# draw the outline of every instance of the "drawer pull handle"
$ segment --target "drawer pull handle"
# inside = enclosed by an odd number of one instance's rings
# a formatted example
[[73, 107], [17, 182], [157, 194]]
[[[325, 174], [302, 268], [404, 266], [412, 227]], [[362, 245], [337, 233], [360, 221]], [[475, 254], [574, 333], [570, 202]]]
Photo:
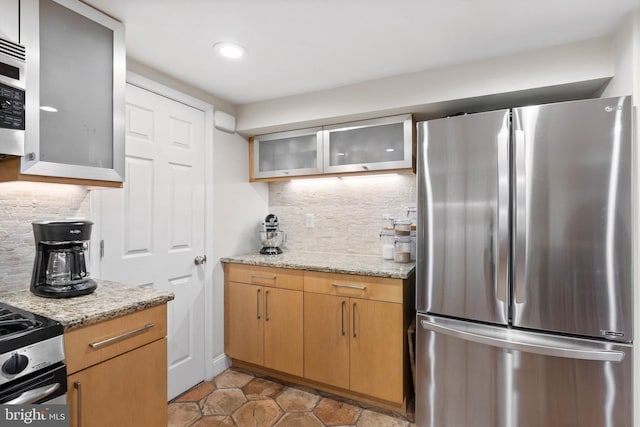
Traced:
[[77, 394], [77, 420], [78, 418], [77, 425], [79, 427], [81, 427], [82, 423], [82, 386], [80, 382], [79, 381], [75, 381], [74, 383], [74, 387], [77, 391], [76, 396]]
[[256, 308], [257, 318], [258, 320], [261, 319], [260, 310], [260, 294], [261, 290], [259, 288], [257, 291], [256, 304]]
[[342, 304], [341, 313], [341, 328], [342, 336], [345, 336], [346, 334], [345, 327], [344, 316], [346, 305], [346, 301], [342, 301], [341, 306]]
[[89, 346], [94, 349], [96, 349], [113, 343], [119, 341], [126, 339], [132, 336], [137, 335], [146, 331], [156, 326], [152, 323], [150, 323], [138, 329], [116, 336], [102, 341], [90, 343]]
[[251, 278], [254, 279], [262, 279], [275, 280], [277, 276], [273, 275], [265, 275], [251, 274]]
[[343, 284], [337, 283], [333, 283], [332, 286], [338, 288], [345, 288], [361, 290], [366, 290], [366, 286], [354, 285]]
[[352, 317], [353, 315], [352, 321], [353, 333], [353, 337], [355, 338], [357, 337], [356, 328], [356, 309], [357, 305], [354, 301], [352, 308]]

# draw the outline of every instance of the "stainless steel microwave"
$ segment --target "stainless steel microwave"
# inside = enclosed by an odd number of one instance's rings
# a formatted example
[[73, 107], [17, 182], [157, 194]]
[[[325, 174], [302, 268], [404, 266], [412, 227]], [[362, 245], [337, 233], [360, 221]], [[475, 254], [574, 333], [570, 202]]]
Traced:
[[6, 155], [15, 155], [20, 156], [24, 155], [25, 137], [25, 57], [25, 47], [8, 40], [0, 39], [0, 159]]

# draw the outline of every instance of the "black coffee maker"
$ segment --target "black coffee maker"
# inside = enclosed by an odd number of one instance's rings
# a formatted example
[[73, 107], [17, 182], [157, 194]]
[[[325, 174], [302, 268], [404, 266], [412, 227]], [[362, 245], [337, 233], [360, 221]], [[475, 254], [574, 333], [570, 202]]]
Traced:
[[93, 223], [90, 221], [62, 220], [60, 221], [36, 221], [32, 223], [36, 248], [36, 252], [30, 288], [31, 292], [40, 296], [54, 298], [64, 298], [88, 294], [94, 291], [98, 285], [91, 279], [87, 266], [87, 250]]

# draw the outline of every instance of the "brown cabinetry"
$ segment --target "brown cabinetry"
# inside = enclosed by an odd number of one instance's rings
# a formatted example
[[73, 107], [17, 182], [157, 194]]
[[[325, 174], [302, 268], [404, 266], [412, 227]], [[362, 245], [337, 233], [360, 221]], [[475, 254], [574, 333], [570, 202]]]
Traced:
[[359, 276], [309, 272], [305, 277], [305, 309], [304, 324], [305, 378], [349, 390], [353, 392], [402, 405], [405, 397], [405, 374], [407, 366], [404, 339], [407, 325], [403, 309], [404, 286], [402, 279], [384, 279]]
[[230, 264], [225, 264], [225, 353], [234, 359], [298, 376], [303, 376], [303, 314], [302, 271]]
[[225, 351], [235, 365], [256, 370], [262, 368], [271, 375], [400, 411], [404, 411], [410, 383], [410, 372], [406, 331], [413, 317], [413, 277], [406, 279], [386, 278], [225, 263]]
[[73, 330], [65, 334], [65, 349], [68, 374], [68, 387], [67, 397], [71, 427], [130, 425], [167, 425], [167, 328], [166, 303], [152, 308]]
[[415, 122], [410, 114], [405, 114], [326, 126], [319, 128], [310, 128], [249, 137], [249, 173], [250, 181], [270, 181], [287, 180], [297, 176], [317, 177], [336, 176], [344, 174], [380, 172], [415, 172]]

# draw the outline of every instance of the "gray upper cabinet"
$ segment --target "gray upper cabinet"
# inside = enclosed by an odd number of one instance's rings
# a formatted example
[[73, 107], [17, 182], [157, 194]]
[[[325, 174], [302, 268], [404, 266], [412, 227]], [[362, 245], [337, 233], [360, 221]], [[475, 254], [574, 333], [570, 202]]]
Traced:
[[89, 180], [110, 181], [117, 183], [124, 181], [124, 140], [125, 82], [126, 76], [124, 26], [120, 23], [85, 4], [75, 0], [21, 0], [21, 39], [27, 50], [26, 77], [26, 117], [25, 156], [21, 159], [20, 174], [26, 174]]
[[401, 115], [325, 127], [323, 132], [324, 144], [324, 173], [362, 172], [367, 171], [412, 168], [413, 128], [412, 115]]
[[273, 180], [299, 176], [407, 169], [412, 168], [414, 140], [414, 123], [411, 114], [402, 115], [307, 129], [257, 136], [250, 139], [251, 147], [251, 171], [250, 180]]
[[254, 137], [252, 144], [253, 163], [252, 178], [264, 178], [287, 177], [322, 174], [322, 128], [311, 128], [309, 129], [283, 132]]

